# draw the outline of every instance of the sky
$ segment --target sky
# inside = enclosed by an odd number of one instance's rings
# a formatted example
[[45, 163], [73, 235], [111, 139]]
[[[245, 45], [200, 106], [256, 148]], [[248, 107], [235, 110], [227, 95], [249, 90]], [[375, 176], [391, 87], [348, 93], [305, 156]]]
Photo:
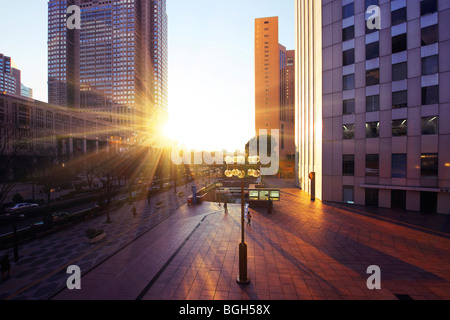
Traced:
[[[213, 0], [167, 0], [169, 51], [169, 111], [170, 123], [166, 128], [173, 139], [181, 140], [189, 147], [217, 150], [227, 148], [231, 150], [243, 147], [247, 141], [254, 136], [254, 22], [255, 18], [279, 16], [279, 42], [289, 50], [295, 48], [295, 27], [294, 0], [229, 0], [225, 1]], [[0, 52], [11, 57], [22, 72], [22, 83], [33, 89], [35, 99], [47, 102], [47, 0], [0, 0], [3, 13], [0, 23], [0, 28], [3, 32], [0, 38]]]

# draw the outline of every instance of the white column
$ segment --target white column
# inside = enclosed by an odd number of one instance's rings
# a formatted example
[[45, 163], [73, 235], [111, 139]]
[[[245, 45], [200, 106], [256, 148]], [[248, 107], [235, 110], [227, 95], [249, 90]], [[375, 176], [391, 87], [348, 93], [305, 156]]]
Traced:
[[73, 149], [74, 151], [73, 146], [74, 148], [73, 144], [74, 140], [73, 142], [73, 137], [69, 137], [68, 140], [68, 145], [69, 157], [73, 157]]
[[84, 155], [85, 154], [87, 153], [87, 139], [85, 139], [87, 138], [83, 139], [83, 145], [82, 149]]

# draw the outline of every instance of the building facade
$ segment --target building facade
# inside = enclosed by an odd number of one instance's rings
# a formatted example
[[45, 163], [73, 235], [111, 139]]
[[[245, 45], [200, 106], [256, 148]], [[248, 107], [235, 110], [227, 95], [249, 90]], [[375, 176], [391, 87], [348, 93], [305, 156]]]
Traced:
[[47, 158], [52, 163], [61, 164], [75, 157], [107, 147], [112, 135], [119, 130], [110, 123], [96, 119], [93, 116], [71, 108], [57, 106], [24, 97], [0, 93], [0, 144], [3, 156], [12, 153], [18, 142], [26, 144], [21, 153], [21, 159], [24, 165], [29, 165], [34, 158]]
[[[287, 51], [283, 45], [279, 44], [278, 35], [278, 17], [269, 17], [255, 19], [255, 123], [256, 135], [259, 135], [260, 130], [267, 130], [268, 134], [273, 129], [279, 130], [280, 136], [279, 154], [282, 168], [288, 162], [294, 160], [295, 152], [294, 127], [294, 111], [292, 103], [295, 88], [293, 82], [293, 76], [295, 72], [293, 65], [293, 61], [294, 51]], [[281, 169], [286, 172], [286, 167]]]
[[[111, 121], [124, 127], [132, 127], [138, 130], [146, 129], [153, 118], [166, 115], [168, 106], [167, 95], [167, 18], [165, 0], [151, 1], [131, 0], [127, 1], [121, 0], [100, 1], [96, 0], [49, 0], [49, 102], [58, 105], [86, 109], [92, 112], [98, 112], [100, 118], [105, 118], [105, 113], [109, 113]], [[80, 29], [69, 29], [66, 24], [68, 15], [66, 11], [69, 5], [77, 5], [80, 9], [81, 18]]]
[[[296, 83], [297, 92], [296, 105], [297, 185], [307, 191], [313, 193], [308, 176], [310, 172], [316, 172], [315, 194], [320, 200], [350, 203], [425, 212], [450, 213], [450, 127], [446, 124], [450, 119], [450, 67], [449, 62], [450, 30], [448, 24], [450, 16], [450, 2], [441, 0], [404, 0], [382, 1], [325, 0], [319, 1], [307, 0], [296, 3], [297, 27], [296, 61], [298, 73]], [[372, 4], [379, 7], [379, 15], [374, 11], [365, 12]], [[379, 21], [379, 28], [375, 28], [373, 23]]]

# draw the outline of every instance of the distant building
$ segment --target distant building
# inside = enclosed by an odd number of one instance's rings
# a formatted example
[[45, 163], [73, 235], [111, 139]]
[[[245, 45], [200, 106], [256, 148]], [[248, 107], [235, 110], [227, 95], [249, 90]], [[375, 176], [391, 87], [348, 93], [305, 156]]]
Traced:
[[[304, 190], [315, 194], [319, 200], [446, 214], [450, 213], [450, 97], [450, 27], [450, 2], [443, 0], [400, 0], [386, 1], [368, 0], [364, 1], [342, 0], [296, 0], [297, 29], [296, 62], [297, 72], [296, 91], [297, 184]], [[380, 6], [380, 29], [372, 28], [367, 19], [373, 15], [365, 14], [370, 5]], [[311, 171], [316, 173], [315, 190], [313, 190], [308, 176]]]
[[29, 88], [22, 84], [21, 85], [21, 96], [28, 98], [33, 98], [33, 89]]
[[[255, 123], [256, 135], [259, 135], [260, 130], [265, 129], [270, 135], [271, 129], [278, 129], [280, 134], [280, 160], [282, 161], [281, 170], [284, 176], [288, 170], [293, 174], [293, 166], [295, 154], [294, 123], [294, 109], [293, 98], [295, 95], [295, 88], [293, 78], [295, 73], [294, 62], [295, 51], [287, 51], [283, 45], [279, 44], [278, 35], [278, 17], [269, 17], [255, 19]], [[289, 170], [287, 162], [292, 162], [291, 170]]]
[[13, 63], [11, 57], [7, 57], [0, 53], [0, 93], [16, 95], [21, 95], [21, 71], [13, 67]]

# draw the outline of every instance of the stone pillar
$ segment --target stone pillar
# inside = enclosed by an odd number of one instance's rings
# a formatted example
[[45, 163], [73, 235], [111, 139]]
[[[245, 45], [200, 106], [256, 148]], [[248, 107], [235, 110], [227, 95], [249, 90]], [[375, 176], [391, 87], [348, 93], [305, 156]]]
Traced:
[[439, 194], [438, 192], [437, 203], [437, 213], [442, 214], [450, 214], [450, 194], [446, 192], [447, 193], [440, 192]]
[[54, 133], [52, 136], [52, 141], [54, 153], [54, 161], [58, 162], [59, 161], [59, 157], [58, 142], [57, 136]]
[[379, 202], [378, 206], [382, 208], [391, 208], [391, 190], [381, 189], [379, 189]]
[[416, 191], [407, 191], [406, 196], [406, 210], [415, 211], [420, 211], [420, 192]]
[[68, 140], [68, 148], [69, 158], [72, 158], [73, 157], [74, 145], [74, 141], [73, 137], [69, 137]]

